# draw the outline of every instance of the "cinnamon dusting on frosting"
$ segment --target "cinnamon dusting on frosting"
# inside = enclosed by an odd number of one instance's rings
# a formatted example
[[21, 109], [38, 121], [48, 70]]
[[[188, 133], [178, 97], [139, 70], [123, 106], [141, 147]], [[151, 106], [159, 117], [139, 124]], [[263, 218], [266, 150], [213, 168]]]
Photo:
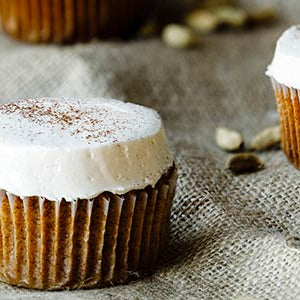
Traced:
[[[17, 119], [19, 122], [17, 126], [21, 129], [23, 120], [31, 123], [36, 129], [27, 131], [28, 136], [31, 136], [30, 140], [34, 142], [34, 136], [38, 135], [49, 134], [53, 135], [58, 134], [57, 129], [61, 130], [61, 133], [66, 132], [75, 139], [85, 140], [87, 144], [93, 143], [118, 142], [118, 137], [122, 131], [128, 131], [134, 125], [135, 121], [134, 110], [129, 113], [125, 111], [111, 109], [100, 103], [97, 105], [94, 101], [91, 105], [89, 101], [58, 99], [29, 99], [25, 100], [20, 100], [14, 103], [10, 103], [0, 106], [0, 115], [11, 115], [11, 119]], [[5, 129], [7, 125], [3, 124], [1, 128]], [[14, 129], [10, 124], [9, 129]], [[37, 126], [40, 130], [37, 132], [36, 128]]]

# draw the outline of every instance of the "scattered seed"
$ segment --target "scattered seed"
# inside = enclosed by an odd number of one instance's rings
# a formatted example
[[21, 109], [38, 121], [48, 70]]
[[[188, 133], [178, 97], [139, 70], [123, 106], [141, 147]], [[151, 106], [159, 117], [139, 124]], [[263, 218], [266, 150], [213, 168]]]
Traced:
[[217, 28], [219, 23], [217, 18], [214, 14], [207, 10], [197, 10], [187, 15], [187, 16], [185, 20], [187, 25], [196, 31], [202, 33], [208, 33], [213, 32]]
[[265, 129], [254, 137], [251, 142], [251, 149], [261, 151], [259, 150], [263, 150], [277, 146], [279, 146], [281, 138], [280, 130], [280, 126], [276, 126], [268, 128]]
[[169, 46], [173, 48], [187, 48], [192, 47], [198, 44], [198, 38], [196, 34], [189, 28], [187, 26], [174, 24], [168, 24], [164, 29], [162, 33], [162, 40]]
[[243, 144], [243, 137], [239, 132], [223, 127], [219, 127], [218, 129], [217, 127], [215, 134], [215, 138], [217, 146], [224, 150], [229, 151], [236, 151], [240, 150]]
[[226, 168], [231, 170], [233, 172], [239, 174], [239, 173], [254, 172], [259, 170], [263, 168], [264, 166], [263, 162], [254, 154], [250, 153], [239, 153], [230, 157], [226, 164]]
[[264, 8], [260, 8], [248, 12], [249, 16], [249, 20], [254, 23], [266, 23], [274, 21], [277, 17], [277, 10], [273, 7], [262, 7]]
[[158, 30], [158, 26], [156, 22], [154, 20], [150, 20], [144, 24], [139, 30], [137, 35], [143, 38], [146, 38], [151, 37], [157, 34]]
[[300, 250], [300, 238], [295, 236], [290, 236], [286, 238], [286, 246], [289, 248]]
[[233, 5], [234, 0], [204, 0], [200, 1], [202, 2], [204, 7], [208, 7], [210, 8], [222, 5], [222, 6], [227, 5]]
[[224, 6], [218, 8], [214, 10], [215, 14], [218, 19], [219, 23], [233, 27], [237, 27], [235, 28], [241, 27], [245, 24], [248, 18], [247, 14], [243, 9], [229, 6]]

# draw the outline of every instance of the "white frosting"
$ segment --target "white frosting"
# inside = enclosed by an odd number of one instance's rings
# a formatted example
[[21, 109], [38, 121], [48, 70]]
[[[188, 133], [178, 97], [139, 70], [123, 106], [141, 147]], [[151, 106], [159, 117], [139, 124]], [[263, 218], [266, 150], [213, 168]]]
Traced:
[[134, 189], [142, 189], [149, 185], [154, 186], [161, 176], [173, 164], [173, 159], [167, 144], [160, 117], [154, 110], [137, 105], [114, 100], [100, 99], [83, 100], [51, 99], [30, 99], [0, 106], [0, 188], [21, 197], [32, 196], [44, 197], [51, 200], [59, 200], [63, 198], [69, 201], [77, 199], [90, 199], [105, 191], [122, 194]]
[[284, 32], [277, 42], [275, 53], [272, 63], [268, 67], [266, 74], [269, 76], [274, 78], [278, 83], [283, 84], [289, 87], [300, 89], [300, 25], [296, 25], [298, 26], [293, 26]]

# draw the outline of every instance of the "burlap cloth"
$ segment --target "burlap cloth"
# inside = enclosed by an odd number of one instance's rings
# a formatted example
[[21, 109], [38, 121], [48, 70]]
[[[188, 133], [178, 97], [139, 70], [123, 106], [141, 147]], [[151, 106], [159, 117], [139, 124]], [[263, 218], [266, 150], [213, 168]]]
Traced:
[[300, 299], [300, 250], [286, 247], [286, 238], [290, 236], [300, 237], [300, 173], [289, 164], [281, 151], [273, 151], [259, 155], [266, 163], [266, 168], [260, 172], [248, 175], [235, 176], [224, 169], [224, 161], [229, 156], [215, 146], [213, 137], [215, 126], [224, 125], [241, 130], [248, 140], [264, 127], [278, 123], [270, 82], [263, 73], [272, 56], [276, 39], [287, 25], [298, 22], [299, 0], [278, 1], [282, 10], [280, 20], [276, 25], [248, 31], [220, 33], [202, 38], [201, 46], [193, 50], [181, 51], [168, 48], [157, 39], [122, 42], [99, 42], [71, 47], [41, 46], [24, 45], [0, 35], [0, 98], [3, 102], [22, 97], [59, 96], [92, 97], [103, 96], [129, 100], [153, 107], [160, 112], [164, 120], [170, 143], [174, 151], [180, 170], [178, 191], [172, 212], [170, 245], [157, 272], [152, 276], [125, 285], [99, 290], [88, 290], [60, 292], [40, 292], [0, 285], [0, 299], [189, 299], [234, 299], [244, 295], [253, 299]]

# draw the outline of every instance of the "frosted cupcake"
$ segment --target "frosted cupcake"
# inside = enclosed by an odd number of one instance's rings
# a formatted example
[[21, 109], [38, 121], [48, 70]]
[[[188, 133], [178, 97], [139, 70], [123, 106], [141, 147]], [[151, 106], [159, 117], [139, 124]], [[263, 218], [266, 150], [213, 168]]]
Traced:
[[281, 130], [281, 140], [282, 148], [288, 159], [293, 163], [295, 167], [300, 168], [300, 96], [300, 26], [293, 26], [283, 33], [277, 43], [275, 54], [272, 63], [268, 66], [267, 74], [271, 79], [277, 101], [277, 105], [280, 118]]
[[98, 287], [109, 284], [127, 281], [133, 273], [152, 270], [159, 254], [166, 244], [168, 234], [169, 216], [176, 185], [177, 173], [173, 163], [173, 159], [167, 144], [161, 120], [156, 112], [144, 107], [114, 100], [96, 99], [83, 101], [60, 99], [23, 100], [0, 106], [0, 242], [0, 280], [9, 284], [38, 289], [56, 289]]

